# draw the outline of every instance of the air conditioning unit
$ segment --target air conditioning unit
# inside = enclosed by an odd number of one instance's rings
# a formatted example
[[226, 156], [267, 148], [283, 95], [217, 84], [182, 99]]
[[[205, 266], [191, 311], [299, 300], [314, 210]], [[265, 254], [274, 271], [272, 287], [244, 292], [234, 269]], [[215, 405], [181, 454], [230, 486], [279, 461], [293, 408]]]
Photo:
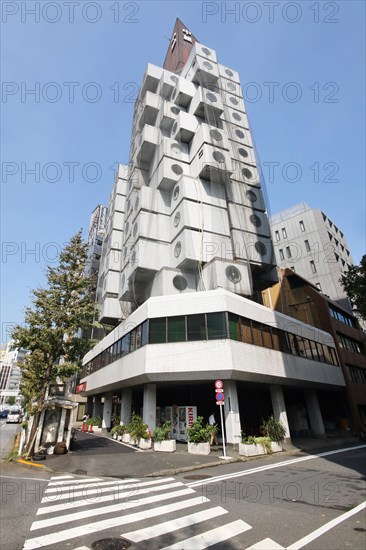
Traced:
[[207, 290], [213, 290], [217, 288], [221, 288], [238, 294], [248, 296], [252, 295], [253, 291], [251, 280], [250, 268], [247, 264], [234, 261], [228, 261], [216, 258], [215, 258], [204, 266], [202, 270], [202, 276], [204, 284], [204, 288]]
[[197, 288], [196, 276], [194, 273], [180, 270], [163, 267], [159, 272], [155, 274], [151, 290], [151, 297], [155, 296], [170, 295], [191, 292], [195, 292]]

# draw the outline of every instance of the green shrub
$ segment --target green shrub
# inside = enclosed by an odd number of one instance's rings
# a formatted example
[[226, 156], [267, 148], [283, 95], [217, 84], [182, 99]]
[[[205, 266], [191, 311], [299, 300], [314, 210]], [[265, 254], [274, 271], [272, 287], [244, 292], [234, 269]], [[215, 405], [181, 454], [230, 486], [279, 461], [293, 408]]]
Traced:
[[248, 445], [261, 445], [268, 454], [272, 454], [272, 445], [271, 447], [272, 440], [268, 437], [244, 436], [246, 435], [242, 433], [242, 443]]
[[189, 442], [195, 443], [210, 442], [211, 436], [216, 430], [216, 426], [212, 426], [208, 424], [203, 425], [203, 417], [198, 416], [196, 420], [193, 422], [191, 427], [186, 429], [187, 438]]
[[102, 419], [99, 415], [98, 417], [93, 417], [89, 418], [86, 422], [87, 425], [97, 426], [98, 427], [102, 427]]
[[272, 416], [268, 420], [264, 421], [263, 419], [260, 429], [261, 434], [265, 437], [269, 438], [273, 441], [279, 443], [283, 441], [286, 435], [286, 430], [282, 423], [278, 421]]
[[132, 413], [131, 421], [126, 426], [126, 432], [130, 434], [132, 438], [137, 441], [141, 438], [146, 439], [150, 439], [150, 433], [148, 429], [148, 425], [143, 422], [142, 418], [138, 415]]
[[126, 431], [126, 427], [123, 425], [116, 425], [111, 428], [110, 433], [112, 436], [115, 435], [123, 435]]
[[154, 441], [159, 442], [163, 441], [170, 440], [171, 426], [171, 422], [167, 420], [165, 420], [161, 427], [156, 427], [153, 432], [153, 436], [152, 436]]

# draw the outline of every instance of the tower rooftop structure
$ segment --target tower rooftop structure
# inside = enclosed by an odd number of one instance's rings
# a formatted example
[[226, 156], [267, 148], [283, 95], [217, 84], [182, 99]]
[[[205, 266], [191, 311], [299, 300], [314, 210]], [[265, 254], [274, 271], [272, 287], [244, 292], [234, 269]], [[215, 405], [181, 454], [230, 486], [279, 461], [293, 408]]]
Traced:
[[188, 58], [194, 44], [198, 41], [192, 33], [179, 18], [177, 18], [174, 27], [165, 59], [163, 66], [164, 69], [179, 74], [183, 68]]

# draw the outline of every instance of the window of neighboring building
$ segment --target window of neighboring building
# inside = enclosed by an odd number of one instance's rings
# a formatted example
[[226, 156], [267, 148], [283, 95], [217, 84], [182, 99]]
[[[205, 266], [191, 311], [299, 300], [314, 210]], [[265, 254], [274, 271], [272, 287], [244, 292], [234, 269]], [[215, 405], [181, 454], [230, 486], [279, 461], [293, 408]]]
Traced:
[[305, 232], [305, 226], [303, 221], [301, 221], [303, 220], [299, 221], [300, 228], [302, 232]]
[[357, 354], [362, 354], [363, 352], [363, 345], [354, 339], [337, 332], [338, 341], [341, 348], [345, 349]]
[[286, 249], [286, 254], [287, 258], [291, 258], [292, 256], [292, 254], [289, 246], [287, 246]]
[[282, 234], [283, 238], [287, 239], [285, 238], [287, 238], [287, 233], [286, 228], [282, 228]]
[[279, 249], [279, 256], [281, 260], [284, 260], [285, 259], [283, 249]]
[[366, 369], [364, 369], [350, 365], [346, 365], [349, 371], [350, 376], [353, 383], [355, 383], [366, 384]]
[[310, 252], [309, 251], [311, 250], [310, 245], [308, 240], [305, 240], [304, 242], [306, 251]]
[[276, 240], [279, 241], [280, 239], [280, 235], [279, 231], [276, 230], [275, 233]]
[[317, 269], [316, 268], [315, 263], [312, 259], [310, 262], [310, 266], [313, 273], [317, 273]]

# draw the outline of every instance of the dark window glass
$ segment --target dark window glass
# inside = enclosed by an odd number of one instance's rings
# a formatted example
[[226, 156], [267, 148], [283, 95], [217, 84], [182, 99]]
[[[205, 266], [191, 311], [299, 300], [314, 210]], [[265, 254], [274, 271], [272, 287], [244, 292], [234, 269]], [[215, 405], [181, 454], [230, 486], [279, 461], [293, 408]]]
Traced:
[[117, 357], [119, 358], [121, 355], [121, 347], [122, 341], [120, 338], [117, 343]]
[[130, 334], [126, 334], [122, 339], [122, 356], [123, 356], [129, 353], [129, 346], [130, 338]]
[[304, 337], [303, 342], [305, 357], [312, 360], [314, 359], [311, 344], [311, 342], [305, 338]]
[[131, 331], [130, 332], [130, 341], [129, 352], [133, 352], [136, 348], [136, 329], [135, 329]]
[[325, 356], [324, 354], [323, 345], [317, 342], [315, 343], [318, 351], [319, 360], [322, 362], [326, 362]]
[[142, 327], [140, 324], [136, 329], [136, 336], [135, 345], [135, 349], [139, 349], [141, 347], [142, 331]]
[[240, 329], [239, 316], [232, 313], [228, 313], [229, 328], [229, 332], [230, 338], [231, 339], [239, 341], [241, 340], [240, 333]]
[[141, 326], [142, 327], [141, 344], [143, 346], [145, 346], [148, 342], [148, 321], [144, 321]]
[[224, 312], [220, 312], [218, 313], [211, 313], [207, 314], [207, 327], [208, 339], [227, 339], [226, 322], [226, 317]]
[[337, 356], [335, 349], [331, 348], [330, 347], [330, 351], [332, 356], [332, 360], [334, 365], [338, 365], [338, 361]]
[[281, 335], [279, 330], [275, 328], [271, 328], [272, 336], [273, 348], [277, 351], [282, 351], [282, 348]]
[[203, 314], [193, 315], [187, 316], [187, 340], [192, 341], [207, 340], [206, 334], [205, 315]]
[[166, 343], [166, 317], [162, 318], [150, 319], [149, 324], [149, 343]]
[[185, 341], [186, 339], [185, 320], [185, 316], [179, 316], [175, 317], [168, 317], [168, 342], [178, 342]]
[[271, 333], [271, 330], [269, 326], [263, 325], [262, 326], [262, 335], [264, 346], [265, 347], [271, 349], [273, 348]]

